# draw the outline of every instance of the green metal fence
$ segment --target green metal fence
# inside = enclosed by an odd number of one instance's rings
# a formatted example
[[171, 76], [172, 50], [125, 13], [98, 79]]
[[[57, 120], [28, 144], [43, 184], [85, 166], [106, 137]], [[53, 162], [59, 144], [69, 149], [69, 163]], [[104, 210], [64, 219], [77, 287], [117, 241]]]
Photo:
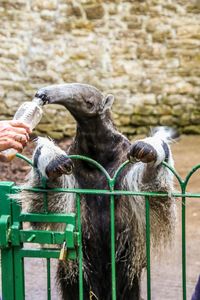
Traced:
[[[147, 268], [147, 299], [151, 300], [151, 280], [150, 251], [150, 213], [149, 198], [152, 196], [161, 197], [168, 196], [168, 193], [139, 192], [119, 190], [115, 190], [115, 182], [121, 171], [125, 168], [129, 161], [124, 162], [118, 169], [112, 178], [102, 166], [92, 159], [77, 155], [73, 155], [69, 158], [84, 160], [96, 166], [105, 176], [107, 180], [109, 188], [105, 190], [83, 189], [73, 189], [63, 188], [47, 189], [45, 179], [42, 180], [41, 187], [34, 188], [30, 187], [24, 189], [37, 193], [43, 193], [44, 197], [44, 213], [23, 213], [19, 204], [14, 200], [9, 198], [9, 194], [13, 194], [19, 192], [22, 188], [11, 182], [0, 182], [0, 239], [1, 257], [2, 279], [2, 292], [3, 300], [21, 300], [25, 299], [25, 292], [24, 281], [25, 277], [24, 270], [24, 258], [28, 257], [37, 258], [45, 258], [47, 261], [47, 299], [51, 300], [51, 269], [50, 258], [58, 259], [61, 251], [57, 248], [53, 249], [37, 248], [26, 248], [25, 243], [30, 243], [62, 245], [66, 242], [67, 248], [67, 259], [78, 259], [79, 265], [79, 300], [83, 300], [83, 267], [81, 216], [81, 198], [83, 194], [100, 195], [110, 195], [111, 254], [112, 278], [112, 300], [116, 300], [116, 279], [115, 256], [115, 196], [123, 195], [144, 196], [146, 207], [146, 246]], [[200, 165], [195, 166], [188, 174], [183, 181], [178, 173], [164, 162], [163, 165], [171, 170], [180, 185], [180, 191], [171, 195], [181, 200], [182, 206], [182, 299], [186, 300], [186, 225], [185, 221], [186, 211], [186, 198], [200, 198], [200, 193], [193, 194], [185, 192], [191, 177], [200, 167]], [[48, 193], [74, 193], [76, 196], [76, 213], [70, 213], [66, 214], [60, 213], [48, 213]], [[29, 222], [62, 223], [66, 224], [64, 231], [48, 231], [27, 229], [23, 229], [23, 222]], [[19, 154], [17, 156], [32, 165], [32, 161]]]

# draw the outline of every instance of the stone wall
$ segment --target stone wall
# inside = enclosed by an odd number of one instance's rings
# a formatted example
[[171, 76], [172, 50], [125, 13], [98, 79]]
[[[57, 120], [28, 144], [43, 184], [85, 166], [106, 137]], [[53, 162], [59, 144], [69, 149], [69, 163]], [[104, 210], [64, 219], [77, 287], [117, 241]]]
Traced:
[[[106, 0], [0, 0], [0, 119], [10, 118], [21, 102], [30, 100], [38, 88], [46, 85], [67, 82], [80, 82], [94, 85], [106, 93], [113, 93], [116, 99], [113, 114], [116, 125], [126, 134], [145, 133], [150, 127], [158, 124], [176, 126], [184, 133], [200, 133], [200, 15], [200, 0]], [[67, 112], [60, 107], [51, 107], [45, 109], [45, 115], [37, 130], [43, 133], [47, 133], [54, 138], [60, 138], [74, 134], [75, 127], [74, 122]]]

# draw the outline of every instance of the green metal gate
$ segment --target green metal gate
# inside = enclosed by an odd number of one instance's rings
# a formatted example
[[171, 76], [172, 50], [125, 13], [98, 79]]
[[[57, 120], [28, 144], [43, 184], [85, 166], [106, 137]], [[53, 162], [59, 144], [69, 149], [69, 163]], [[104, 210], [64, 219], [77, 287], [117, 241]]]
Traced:
[[[83, 194], [109, 195], [110, 199], [111, 252], [112, 280], [112, 300], [116, 300], [116, 280], [115, 257], [115, 217], [114, 213], [115, 201], [115, 196], [123, 195], [144, 196], [146, 207], [146, 246], [147, 268], [147, 299], [151, 300], [151, 277], [150, 254], [150, 212], [149, 199], [151, 196], [162, 197], [168, 197], [167, 193], [140, 192], [115, 190], [115, 182], [120, 173], [130, 161], [124, 162], [118, 169], [112, 178], [102, 166], [92, 159], [85, 157], [72, 154], [71, 159], [79, 159], [84, 160], [94, 165], [105, 175], [108, 183], [109, 189], [105, 190], [56, 188], [54, 189], [46, 189], [46, 184], [45, 179], [42, 180], [41, 187], [33, 188], [26, 188], [26, 190], [43, 193], [44, 197], [44, 212], [39, 214], [37, 213], [23, 213], [20, 206], [16, 201], [9, 198], [9, 194], [17, 193], [22, 189], [11, 182], [0, 182], [0, 239], [1, 257], [2, 279], [2, 292], [3, 300], [21, 300], [25, 299], [25, 295], [24, 280], [25, 276], [24, 271], [24, 258], [28, 257], [37, 258], [45, 258], [47, 262], [47, 299], [51, 300], [51, 285], [50, 258], [58, 259], [60, 255], [60, 250], [56, 249], [33, 248], [29, 249], [24, 246], [24, 243], [30, 243], [62, 245], [66, 242], [67, 248], [67, 259], [78, 259], [79, 265], [79, 300], [83, 300], [83, 267], [81, 217], [81, 198]], [[200, 193], [192, 194], [186, 192], [186, 188], [192, 176], [200, 167], [200, 165], [195, 166], [188, 174], [183, 181], [178, 173], [164, 162], [163, 165], [171, 170], [180, 184], [181, 193], [173, 193], [172, 196], [181, 199], [182, 207], [182, 299], [186, 300], [186, 231], [185, 233], [186, 198], [200, 198]], [[60, 213], [48, 213], [48, 193], [75, 193], [76, 197], [76, 213], [70, 213], [66, 214]], [[23, 229], [23, 222], [29, 222], [62, 223], [66, 224], [64, 231], [47, 231], [27, 229]], [[32, 165], [32, 161], [17, 153], [17, 156]]]

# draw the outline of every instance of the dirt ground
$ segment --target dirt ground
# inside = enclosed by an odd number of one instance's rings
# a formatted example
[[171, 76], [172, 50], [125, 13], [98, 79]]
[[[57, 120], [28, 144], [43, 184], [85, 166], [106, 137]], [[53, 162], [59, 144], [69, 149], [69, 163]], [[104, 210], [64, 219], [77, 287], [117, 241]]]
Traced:
[[[176, 200], [178, 209], [177, 218], [177, 230], [174, 239], [174, 244], [171, 249], [166, 249], [159, 259], [154, 252], [151, 256], [152, 280], [152, 300], [182, 300], [181, 277], [181, 209], [180, 200]], [[197, 279], [200, 272], [200, 256], [199, 252], [200, 240], [200, 199], [187, 199], [186, 206], [186, 216], [187, 258], [187, 299], [190, 300]], [[183, 179], [191, 168], [200, 162], [199, 147], [200, 149], [200, 136], [182, 136], [179, 142], [175, 143], [172, 147], [174, 157], [176, 169]], [[39, 259], [25, 259], [26, 293], [26, 300], [41, 300], [46, 299], [46, 276], [45, 272], [46, 264], [45, 260]], [[12, 180], [18, 183], [22, 182], [29, 168], [27, 164], [16, 158], [10, 165], [5, 164], [0, 166], [0, 180]], [[200, 192], [200, 175], [198, 171], [192, 178], [187, 191], [196, 192]], [[52, 300], [59, 299], [55, 284], [55, 269], [56, 261], [52, 259]], [[142, 296], [146, 300], [146, 275], [144, 272], [142, 283]], [[70, 143], [70, 140], [65, 140], [59, 143], [63, 149], [66, 149]], [[33, 144], [23, 153], [30, 157], [34, 147]], [[178, 185], [176, 185], [176, 189], [179, 190]]]

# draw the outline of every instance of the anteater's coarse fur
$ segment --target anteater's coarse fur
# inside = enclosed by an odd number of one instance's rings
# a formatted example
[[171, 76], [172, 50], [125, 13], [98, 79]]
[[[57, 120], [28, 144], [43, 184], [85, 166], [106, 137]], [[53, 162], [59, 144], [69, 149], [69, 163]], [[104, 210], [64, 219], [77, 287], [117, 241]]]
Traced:
[[[37, 92], [36, 97], [45, 103], [54, 103], [64, 105], [70, 112], [77, 122], [76, 136], [67, 154], [78, 154], [87, 156], [99, 162], [108, 172], [112, 176], [116, 170], [128, 157], [132, 161], [124, 170], [117, 180], [116, 189], [140, 191], [152, 191], [171, 192], [173, 187], [172, 175], [169, 170], [161, 165], [161, 161], [167, 161], [170, 165], [174, 165], [169, 145], [171, 131], [164, 128], [154, 132], [152, 136], [135, 142], [131, 144], [128, 139], [118, 132], [112, 122], [110, 109], [113, 101], [113, 95], [105, 96], [95, 88], [88, 85], [75, 83], [42, 88]], [[116, 252], [116, 273], [117, 300], [140, 300], [140, 283], [141, 273], [146, 264], [145, 243], [145, 202], [143, 197], [128, 197], [118, 196], [115, 200]], [[88, 300], [91, 290], [98, 300], [111, 300], [110, 209], [109, 196], [85, 195], [81, 201], [83, 240], [84, 300]], [[90, 164], [79, 160], [74, 160], [72, 165], [71, 160], [64, 157], [66, 153], [54, 144], [51, 140], [39, 137], [33, 157], [35, 167], [31, 171], [28, 177], [27, 186], [37, 186], [40, 182], [40, 174], [47, 177], [47, 183], [49, 187], [69, 187], [103, 189], [108, 188], [104, 175]], [[166, 198], [150, 198], [151, 235], [152, 247], [157, 248], [161, 245], [165, 245], [171, 239], [174, 223], [174, 201], [170, 196]], [[73, 300], [78, 299], [78, 266], [76, 261], [59, 262], [57, 278], [62, 299]], [[48, 200], [49, 211], [56, 212], [72, 212], [76, 209], [74, 195], [61, 193], [55, 194], [49, 193]], [[22, 191], [18, 196], [23, 203], [27, 207], [27, 211], [36, 212], [43, 212], [43, 198], [41, 194]], [[34, 224], [38, 228], [47, 228], [46, 224]], [[55, 229], [53, 223], [50, 228]], [[70, 175], [71, 166], [73, 169]]]

